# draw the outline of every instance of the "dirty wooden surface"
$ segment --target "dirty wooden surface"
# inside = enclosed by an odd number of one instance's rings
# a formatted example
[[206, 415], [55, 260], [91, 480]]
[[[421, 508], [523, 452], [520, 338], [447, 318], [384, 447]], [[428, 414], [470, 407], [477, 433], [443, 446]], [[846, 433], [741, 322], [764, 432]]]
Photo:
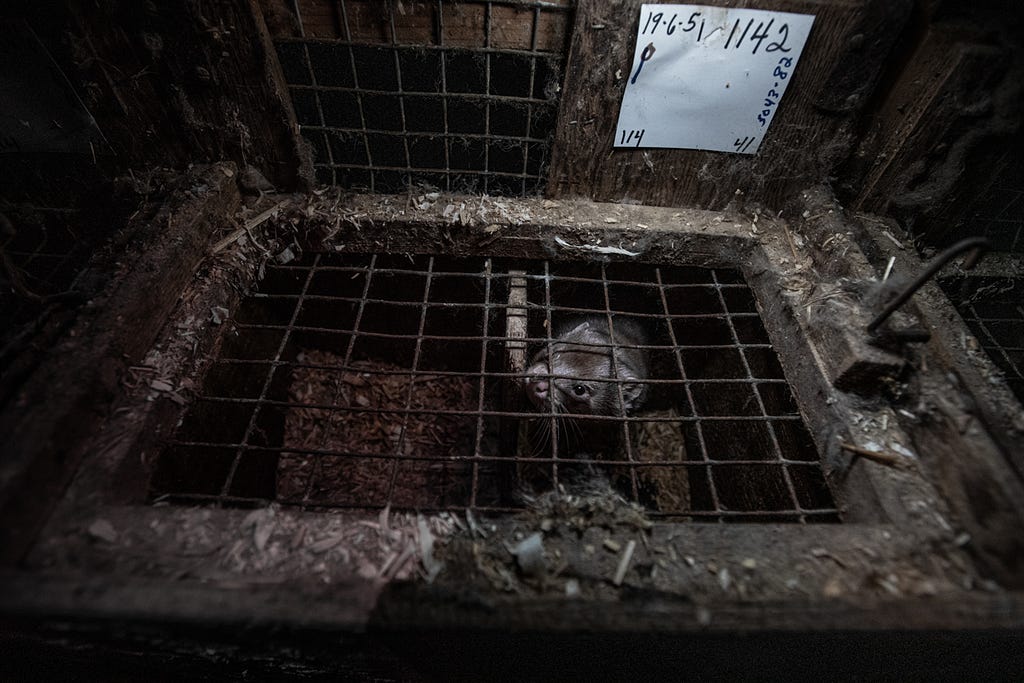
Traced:
[[130, 165], [169, 165], [180, 167], [192, 163], [234, 160], [238, 165], [253, 164], [273, 182], [290, 189], [302, 183], [295, 121], [260, 13], [252, 0], [218, 0], [214, 2], [125, 3], [105, 0], [97, 3], [71, 2], [68, 31], [78, 72], [72, 75], [83, 84], [87, 104], [116, 153]]
[[[442, 45], [446, 47], [480, 48], [485, 46], [488, 24], [491, 38], [488, 47], [500, 50], [533, 50], [532, 32], [535, 8], [508, 3], [489, 6], [483, 2], [447, 3], [424, 1], [405, 2], [389, 12], [389, 6], [376, 0], [345, 0], [344, 4], [330, 0], [298, 0], [297, 5], [305, 38], [324, 40], [350, 40], [358, 44]], [[562, 51], [572, 14], [558, 8], [571, 6], [570, 0], [558, 0], [539, 10], [540, 20], [537, 26], [536, 49], [543, 51]], [[299, 37], [299, 23], [290, 0], [259, 0], [273, 38]], [[349, 33], [346, 37], [346, 18]]]
[[957, 223], [972, 206], [971, 201], [996, 179], [998, 169], [991, 166], [1020, 124], [1020, 66], [1013, 70], [1010, 48], [959, 24], [929, 26], [906, 67], [888, 91], [843, 175], [843, 193], [852, 196], [852, 208], [896, 217], [917, 232], [925, 232], [932, 243], [955, 235]]
[[47, 361], [40, 366], [0, 418], [0, 433], [5, 434], [4, 459], [0, 467], [0, 508], [4, 522], [0, 527], [0, 561], [7, 563], [18, 560], [41, 522], [40, 517], [65, 487], [78, 462], [88, 436], [119, 392], [119, 385], [129, 365], [141, 358], [152, 342], [217, 229], [239, 205], [232, 165], [222, 165], [195, 171], [191, 184], [137, 235], [149, 247], [134, 254], [134, 258], [82, 315], [67, 337], [53, 347]]
[[770, 2], [729, 2], [717, 0], [709, 4], [769, 9], [816, 15], [815, 23], [793, 79], [759, 153], [753, 156], [689, 150], [628, 150], [612, 148], [618, 111], [626, 81], [621, 75], [630, 69], [641, 0], [616, 0], [612, 2], [580, 1], [578, 5], [549, 177], [548, 194], [557, 197], [584, 196], [600, 201], [628, 200], [653, 205], [722, 208], [740, 191], [749, 199], [775, 206], [791, 192], [830, 176], [847, 155], [855, 141], [855, 123], [878, 78], [883, 63], [907, 20], [911, 3], [864, 0], [824, 3], [813, 0], [774, 0]]

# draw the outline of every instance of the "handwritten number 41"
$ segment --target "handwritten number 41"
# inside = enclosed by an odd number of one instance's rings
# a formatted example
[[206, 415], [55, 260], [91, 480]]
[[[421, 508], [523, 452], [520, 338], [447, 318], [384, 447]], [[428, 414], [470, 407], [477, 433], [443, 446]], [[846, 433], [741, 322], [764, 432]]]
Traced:
[[736, 139], [734, 143], [734, 147], [738, 153], [745, 153], [747, 150], [756, 139], [756, 137], [748, 136], [741, 139]]

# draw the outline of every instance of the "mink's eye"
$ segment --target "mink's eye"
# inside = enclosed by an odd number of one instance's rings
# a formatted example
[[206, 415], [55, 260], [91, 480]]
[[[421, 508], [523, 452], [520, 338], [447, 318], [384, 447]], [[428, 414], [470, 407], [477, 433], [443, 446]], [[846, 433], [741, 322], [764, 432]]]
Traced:
[[573, 392], [577, 397], [581, 397], [585, 396], [588, 392], [587, 387], [582, 384], [576, 384], [573, 388]]

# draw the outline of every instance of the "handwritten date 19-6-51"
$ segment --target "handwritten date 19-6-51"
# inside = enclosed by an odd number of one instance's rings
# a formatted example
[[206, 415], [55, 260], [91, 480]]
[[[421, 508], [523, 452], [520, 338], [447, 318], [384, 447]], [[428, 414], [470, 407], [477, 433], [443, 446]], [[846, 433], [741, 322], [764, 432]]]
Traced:
[[742, 45], [750, 49], [753, 55], [763, 48], [765, 53], [778, 52], [789, 53], [792, 49], [786, 46], [786, 42], [789, 37], [789, 24], [783, 21], [776, 24], [776, 17], [768, 17], [768, 21], [759, 21], [755, 27], [756, 18], [748, 18], [745, 24], [742, 18], [738, 18], [730, 25], [709, 25], [702, 12], [696, 11], [689, 14], [674, 13], [669, 16], [667, 12], [657, 11], [647, 11], [646, 20], [642, 16], [643, 25], [639, 35], [656, 35], [660, 31], [671, 37], [678, 31], [682, 34], [692, 34], [699, 43], [719, 32], [729, 32], [722, 49], [740, 50]]

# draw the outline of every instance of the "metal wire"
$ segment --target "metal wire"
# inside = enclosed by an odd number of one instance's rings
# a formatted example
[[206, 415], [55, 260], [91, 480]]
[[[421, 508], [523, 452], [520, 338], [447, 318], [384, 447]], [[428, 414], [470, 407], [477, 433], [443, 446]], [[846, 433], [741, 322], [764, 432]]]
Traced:
[[[795, 405], [778, 397], [790, 395], [781, 370], [763, 363], [774, 351], [752, 308], [751, 292], [734, 274], [707, 270], [694, 282], [694, 272], [666, 267], [654, 269], [654, 279], [615, 277], [603, 265], [587, 278], [568, 265], [541, 262], [517, 264], [514, 275], [500, 271], [492, 260], [420, 259], [399, 268], [390, 260], [374, 256], [315, 254], [299, 265], [269, 266], [264, 288], [241, 303], [246, 322], [232, 322], [233, 347], [223, 347], [205, 384], [158, 461], [151, 492], [156, 500], [244, 505], [272, 499], [310, 509], [403, 507], [496, 513], [516, 509], [511, 491], [500, 490], [501, 472], [518, 472], [526, 464], [546, 470], [552, 486], [569, 485], [580, 471], [622, 472], [622, 494], [651, 506], [650, 491], [663, 473], [688, 472], [690, 505], [653, 504], [652, 515], [672, 519], [817, 522], [839, 520], [810, 438], [793, 440], [791, 433], [807, 434]], [[573, 432], [563, 414], [538, 412], [503, 403], [504, 389], [523, 378], [503, 365], [506, 343], [524, 339], [503, 335], [512, 277], [527, 283], [528, 345], [553, 350], [555, 323], [566, 315], [597, 311], [611, 321], [612, 335], [618, 315], [636, 316], [658, 330], [648, 343], [631, 345], [648, 351], [655, 374], [647, 381], [649, 394], [680, 405], [680, 411], [578, 417], [584, 425]], [[686, 442], [684, 459], [667, 461], [642, 456], [632, 430], [657, 427]], [[501, 450], [496, 434], [501, 422], [548, 424], [545, 442], [540, 452], [521, 442], [518, 451]], [[415, 386], [466, 381], [466, 399], [438, 405], [413, 401]], [[618, 433], [621, 448], [605, 452], [575, 451], [565, 435], [584, 436], [604, 424]], [[334, 495], [331, 490], [373, 462], [386, 469], [375, 493]], [[301, 412], [316, 414], [324, 429], [315, 444], [296, 443], [287, 426]], [[355, 379], [362, 385], [402, 392], [382, 404], [343, 398], [343, 387]], [[378, 425], [393, 435], [387, 446], [353, 437], [344, 425]], [[324, 293], [340, 273], [351, 273], [361, 296], [334, 296]], [[307, 476], [301, 489], [278, 489], [273, 483], [301, 464]], [[464, 424], [468, 435], [464, 441], [424, 430], [425, 424]], [[328, 393], [293, 394], [294, 383], [312, 375], [322, 379]], [[246, 461], [269, 463], [259, 486], [238, 475]], [[444, 278], [458, 276], [459, 301], [440, 301]], [[622, 395], [621, 369], [612, 353], [612, 377], [601, 379]], [[299, 351], [337, 348], [337, 355], [313, 362]], [[433, 433], [436, 445], [411, 441], [414, 425], [420, 436]], [[431, 492], [430, 482], [443, 478], [447, 494]], [[577, 306], [594, 290], [600, 298], [587, 307]], [[702, 334], [699, 326], [709, 320], [720, 326]], [[260, 315], [287, 322], [268, 324]]]
[[1007, 384], [1020, 401], [1024, 404], [1024, 279], [972, 277], [939, 282], [953, 301], [968, 327], [977, 339], [981, 347], [1004, 374]]
[[[471, 190], [491, 194], [532, 195], [542, 186], [558, 101], [549, 95], [557, 89], [541, 87], [540, 74], [556, 80], [567, 40], [566, 22], [554, 23], [554, 18], [571, 15], [571, 3], [465, 0], [426, 6], [435, 19], [431, 43], [405, 42], [398, 29], [393, 3], [382, 3], [378, 9], [386, 40], [367, 38], [364, 28], [353, 24], [348, 0], [333, 3], [334, 39], [327, 40], [306, 25], [314, 19], [302, 16], [297, 3], [292, 7], [299, 24], [299, 36], [274, 36], [292, 98], [308, 98], [313, 108], [310, 116], [300, 117], [300, 131], [320, 153], [314, 163], [318, 181], [381, 192], [401, 191], [418, 184], [450, 191]], [[503, 44], [493, 39], [496, 6], [527, 14], [530, 22], [528, 44]], [[369, 67], [356, 52], [369, 46], [386, 56], [395, 75], [394, 86], [381, 89], [361, 80], [361, 73]], [[464, 35], [457, 45], [447, 41], [448, 19], [473, 10], [481, 13], [482, 27], [477, 44], [468, 44]], [[334, 113], [325, 116], [324, 96], [350, 95], [354, 108], [347, 126]], [[424, 64], [427, 57], [436, 55], [437, 75], [420, 83], [405, 76], [404, 62]], [[475, 89], [454, 72], [454, 60], [479, 68], [480, 87]], [[440, 131], [412, 114], [438, 104], [441, 111]], [[391, 123], [384, 112], [372, 110], [373, 98], [394, 99], [398, 118]], [[318, 70], [346, 69], [350, 83], [322, 82]], [[366, 159], [355, 158], [334, 147], [338, 141], [355, 142]], [[561, 37], [541, 44], [538, 37], [541, 26]], [[508, 94], [507, 82], [523, 82], [527, 90]], [[477, 109], [479, 124], [464, 118]], [[506, 110], [499, 123], [498, 109]]]

